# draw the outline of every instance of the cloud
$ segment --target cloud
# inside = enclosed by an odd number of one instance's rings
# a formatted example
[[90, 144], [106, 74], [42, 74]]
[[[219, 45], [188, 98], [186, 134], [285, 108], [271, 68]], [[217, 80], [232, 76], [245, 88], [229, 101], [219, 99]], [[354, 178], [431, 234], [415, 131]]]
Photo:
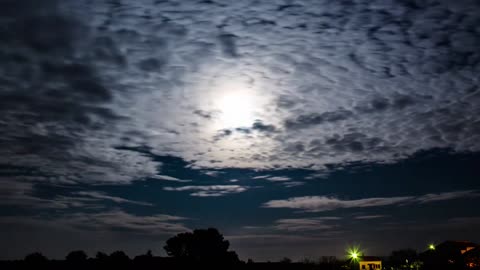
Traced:
[[463, 198], [470, 198], [479, 197], [480, 195], [477, 190], [466, 190], [464, 191], [450, 192], [440, 193], [436, 193], [428, 194], [418, 197], [417, 196], [417, 201], [421, 203], [427, 203], [439, 201], [449, 200]]
[[150, 178], [152, 178], [161, 180], [177, 182], [185, 183], [187, 182], [191, 182], [191, 180], [184, 180], [169, 176], [165, 175], [156, 175], [152, 177]]
[[146, 206], [153, 206], [153, 204], [145, 202], [129, 200], [124, 198], [109, 195], [103, 192], [91, 191], [79, 191], [63, 195], [59, 194], [47, 197], [36, 192], [35, 184], [28, 182], [22, 181], [22, 179], [16, 179], [0, 177], [0, 205], [18, 207], [27, 209], [31, 208], [40, 209], [57, 209], [80, 208], [89, 209], [104, 208], [105, 206], [99, 202], [106, 201], [111, 201], [120, 204], [124, 204], [125, 203]]
[[215, 171], [210, 170], [206, 171], [202, 171], [203, 174], [213, 177], [217, 177], [223, 173], [222, 171]]
[[273, 227], [278, 230], [295, 231], [316, 231], [329, 230], [334, 228], [337, 226], [330, 224], [326, 224], [327, 221], [337, 220], [340, 218], [332, 217], [320, 217], [318, 218], [308, 218], [286, 219], [280, 219], [275, 221], [275, 225]]
[[265, 179], [271, 177], [270, 175], [259, 175], [261, 176], [256, 176], [251, 179]]
[[311, 174], [308, 176], [304, 178], [308, 180], [322, 179], [326, 179], [328, 177], [328, 173], [323, 171], [321, 172], [316, 172], [312, 174]]
[[223, 54], [226, 56], [231, 57], [238, 57], [238, 55], [236, 43], [236, 38], [238, 38], [234, 35], [225, 33], [220, 35], [219, 34], [218, 38], [222, 47]]
[[321, 196], [313, 196], [295, 197], [284, 200], [272, 200], [265, 203], [262, 206], [266, 208], [284, 208], [299, 209], [308, 212], [318, 212], [329, 211], [339, 209], [376, 207], [387, 206], [398, 206], [410, 204], [421, 204], [439, 201], [479, 197], [480, 195], [476, 190], [471, 190], [467, 191], [448, 192], [435, 194], [428, 194], [417, 196], [389, 197], [384, 197], [349, 200], [344, 200], [333, 197]]
[[189, 229], [180, 222], [187, 219], [183, 217], [166, 215], [158, 215], [142, 216], [130, 214], [120, 210], [111, 210], [113, 211], [94, 213], [78, 213], [62, 217], [59, 221], [76, 228], [102, 230], [127, 230], [145, 234], [170, 234], [188, 231]]
[[[303, 168], [326, 170], [326, 165], [340, 165], [352, 162], [392, 163], [423, 150], [446, 148], [459, 152], [480, 150], [479, 85], [477, 77], [480, 55], [476, 49], [480, 43], [477, 32], [479, 3], [469, 0], [435, 1], [435, 5], [411, 5], [405, 2], [380, 0], [344, 2], [317, 1], [313, 4], [297, 0], [286, 6], [277, 2], [254, 3], [249, 0], [225, 6], [190, 0], [180, 1], [119, 1], [116, 8], [110, 1], [41, 1], [2, 1], [0, 19], [3, 26], [0, 59], [4, 67], [0, 72], [0, 121], [3, 131], [0, 140], [0, 163], [36, 168], [51, 182], [126, 184], [160, 174], [161, 163], [143, 154], [120, 147], [148, 147], [154, 154], [181, 157], [199, 168], [252, 168], [256, 169]], [[226, 124], [222, 119], [222, 105], [215, 103], [219, 96], [239, 90], [248, 92], [252, 101], [246, 122]]]
[[209, 186], [194, 186], [172, 187], [164, 187], [164, 190], [169, 191], [195, 191], [189, 195], [199, 197], [216, 197], [239, 193], [247, 191], [249, 187], [237, 185], [211, 185]]
[[355, 216], [354, 219], [365, 220], [376, 219], [388, 217], [387, 215], [364, 215], [362, 216]]
[[[111, 210], [100, 212], [91, 212], [63, 213], [62, 215], [48, 216], [5, 216], [0, 220], [0, 224], [20, 224], [24, 225], [29, 224], [35, 227], [44, 226], [69, 228], [83, 231], [108, 232], [122, 231], [123, 232], [127, 231], [140, 234], [151, 235], [170, 235], [190, 230], [182, 223], [188, 219], [184, 217], [158, 214], [144, 216], [131, 214], [121, 210]], [[51, 230], [54, 228], [48, 228]]]
[[38, 169], [44, 181], [56, 183], [97, 182], [108, 182], [127, 183], [138, 177], [143, 177], [155, 174], [158, 164], [132, 152], [125, 152], [114, 148], [115, 126], [127, 118], [110, 106], [115, 99], [114, 83], [106, 77], [103, 71], [109, 69], [122, 69], [124, 60], [116, 44], [108, 37], [101, 37], [92, 31], [92, 26], [78, 14], [74, 14], [73, 1], [45, 0], [40, 6], [35, 0], [21, 1], [2, 1], [1, 6], [0, 20], [5, 27], [1, 34], [4, 41], [0, 47], [0, 59], [5, 67], [0, 72], [0, 123], [2, 123], [2, 134], [0, 138], [0, 164], [10, 164]]
[[320, 114], [316, 113], [305, 115], [300, 115], [295, 118], [297, 119], [288, 119], [285, 123], [285, 127], [289, 129], [298, 129], [307, 128], [313, 125], [317, 125], [325, 123], [333, 123], [339, 121], [345, 120], [354, 115], [351, 111], [341, 110], [337, 111], [329, 112], [325, 112]]
[[306, 182], [298, 181], [290, 181], [288, 182], [283, 182], [282, 185], [288, 188], [290, 188], [304, 185], [305, 183]]
[[274, 132], [278, 129], [273, 125], [265, 124], [261, 121], [256, 120], [254, 124], [253, 123], [252, 129], [255, 130], [263, 132]]
[[274, 182], [283, 182], [291, 180], [291, 178], [286, 176], [274, 176], [266, 178], [265, 177], [266, 180]]
[[95, 199], [112, 201], [116, 203], [126, 203], [139, 205], [148, 206], [153, 206], [153, 204], [145, 202], [135, 201], [130, 200], [119, 197], [112, 196], [106, 195], [106, 194], [102, 192], [90, 191], [81, 191], [74, 193], [74, 194]]
[[84, 205], [80, 203], [72, 201], [52, 200], [50, 199], [40, 198], [34, 195], [34, 184], [26, 182], [22, 182], [17, 180], [11, 179], [6, 179], [0, 178], [1, 182], [0, 189], [0, 205], [13, 207], [11, 206], [26, 208], [45, 208], [49, 209], [62, 208], [67, 208], [71, 205]]

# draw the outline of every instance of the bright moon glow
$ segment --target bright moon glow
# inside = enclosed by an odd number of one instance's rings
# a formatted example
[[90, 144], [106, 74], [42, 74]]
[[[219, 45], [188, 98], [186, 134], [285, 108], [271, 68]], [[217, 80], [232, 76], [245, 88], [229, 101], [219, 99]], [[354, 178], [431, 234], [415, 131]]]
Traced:
[[233, 83], [227, 83], [223, 85], [222, 89], [219, 89], [221, 92], [215, 100], [214, 105], [219, 114], [218, 119], [218, 128], [224, 129], [242, 127], [249, 127], [255, 122], [255, 110], [257, 101], [254, 92], [241, 84], [237, 84]]

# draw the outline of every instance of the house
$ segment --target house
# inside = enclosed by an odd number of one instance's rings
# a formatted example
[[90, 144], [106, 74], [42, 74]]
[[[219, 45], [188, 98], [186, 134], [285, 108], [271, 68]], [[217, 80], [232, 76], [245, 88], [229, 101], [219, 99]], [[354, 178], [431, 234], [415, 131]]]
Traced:
[[359, 258], [359, 266], [360, 270], [367, 270], [382, 269], [382, 262], [380, 258], [379, 257], [369, 256], [363, 256]]
[[[477, 244], [467, 241], [446, 241], [420, 254], [421, 259], [424, 263], [424, 269], [428, 270], [431, 269], [461, 269], [466, 266], [473, 268], [476, 267], [476, 261], [473, 255], [478, 248]], [[468, 257], [468, 260], [465, 259]]]
[[480, 247], [476, 247], [478, 248], [471, 249], [463, 253], [464, 262], [466, 267], [470, 269], [480, 269]]

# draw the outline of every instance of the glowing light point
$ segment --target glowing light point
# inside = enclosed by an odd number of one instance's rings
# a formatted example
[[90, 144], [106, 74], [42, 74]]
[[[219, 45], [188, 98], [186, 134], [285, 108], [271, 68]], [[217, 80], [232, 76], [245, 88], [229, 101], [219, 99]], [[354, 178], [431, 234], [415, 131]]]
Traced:
[[351, 254], [351, 256], [353, 259], [357, 259], [358, 258], [358, 254], [355, 252]]
[[430, 250], [435, 250], [435, 245], [434, 244], [430, 244], [429, 247]]
[[357, 247], [353, 247], [347, 250], [349, 259], [352, 261], [356, 261], [360, 259], [361, 254], [358, 248]]

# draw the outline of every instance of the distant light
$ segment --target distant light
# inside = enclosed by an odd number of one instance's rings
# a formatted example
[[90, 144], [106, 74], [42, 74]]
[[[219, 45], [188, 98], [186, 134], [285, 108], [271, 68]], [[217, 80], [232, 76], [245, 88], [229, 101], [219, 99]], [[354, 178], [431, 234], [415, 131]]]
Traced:
[[430, 250], [435, 250], [435, 245], [434, 244], [430, 244], [429, 247]]
[[357, 261], [361, 255], [360, 251], [359, 251], [358, 247], [352, 247], [347, 250], [349, 259], [353, 261]]

